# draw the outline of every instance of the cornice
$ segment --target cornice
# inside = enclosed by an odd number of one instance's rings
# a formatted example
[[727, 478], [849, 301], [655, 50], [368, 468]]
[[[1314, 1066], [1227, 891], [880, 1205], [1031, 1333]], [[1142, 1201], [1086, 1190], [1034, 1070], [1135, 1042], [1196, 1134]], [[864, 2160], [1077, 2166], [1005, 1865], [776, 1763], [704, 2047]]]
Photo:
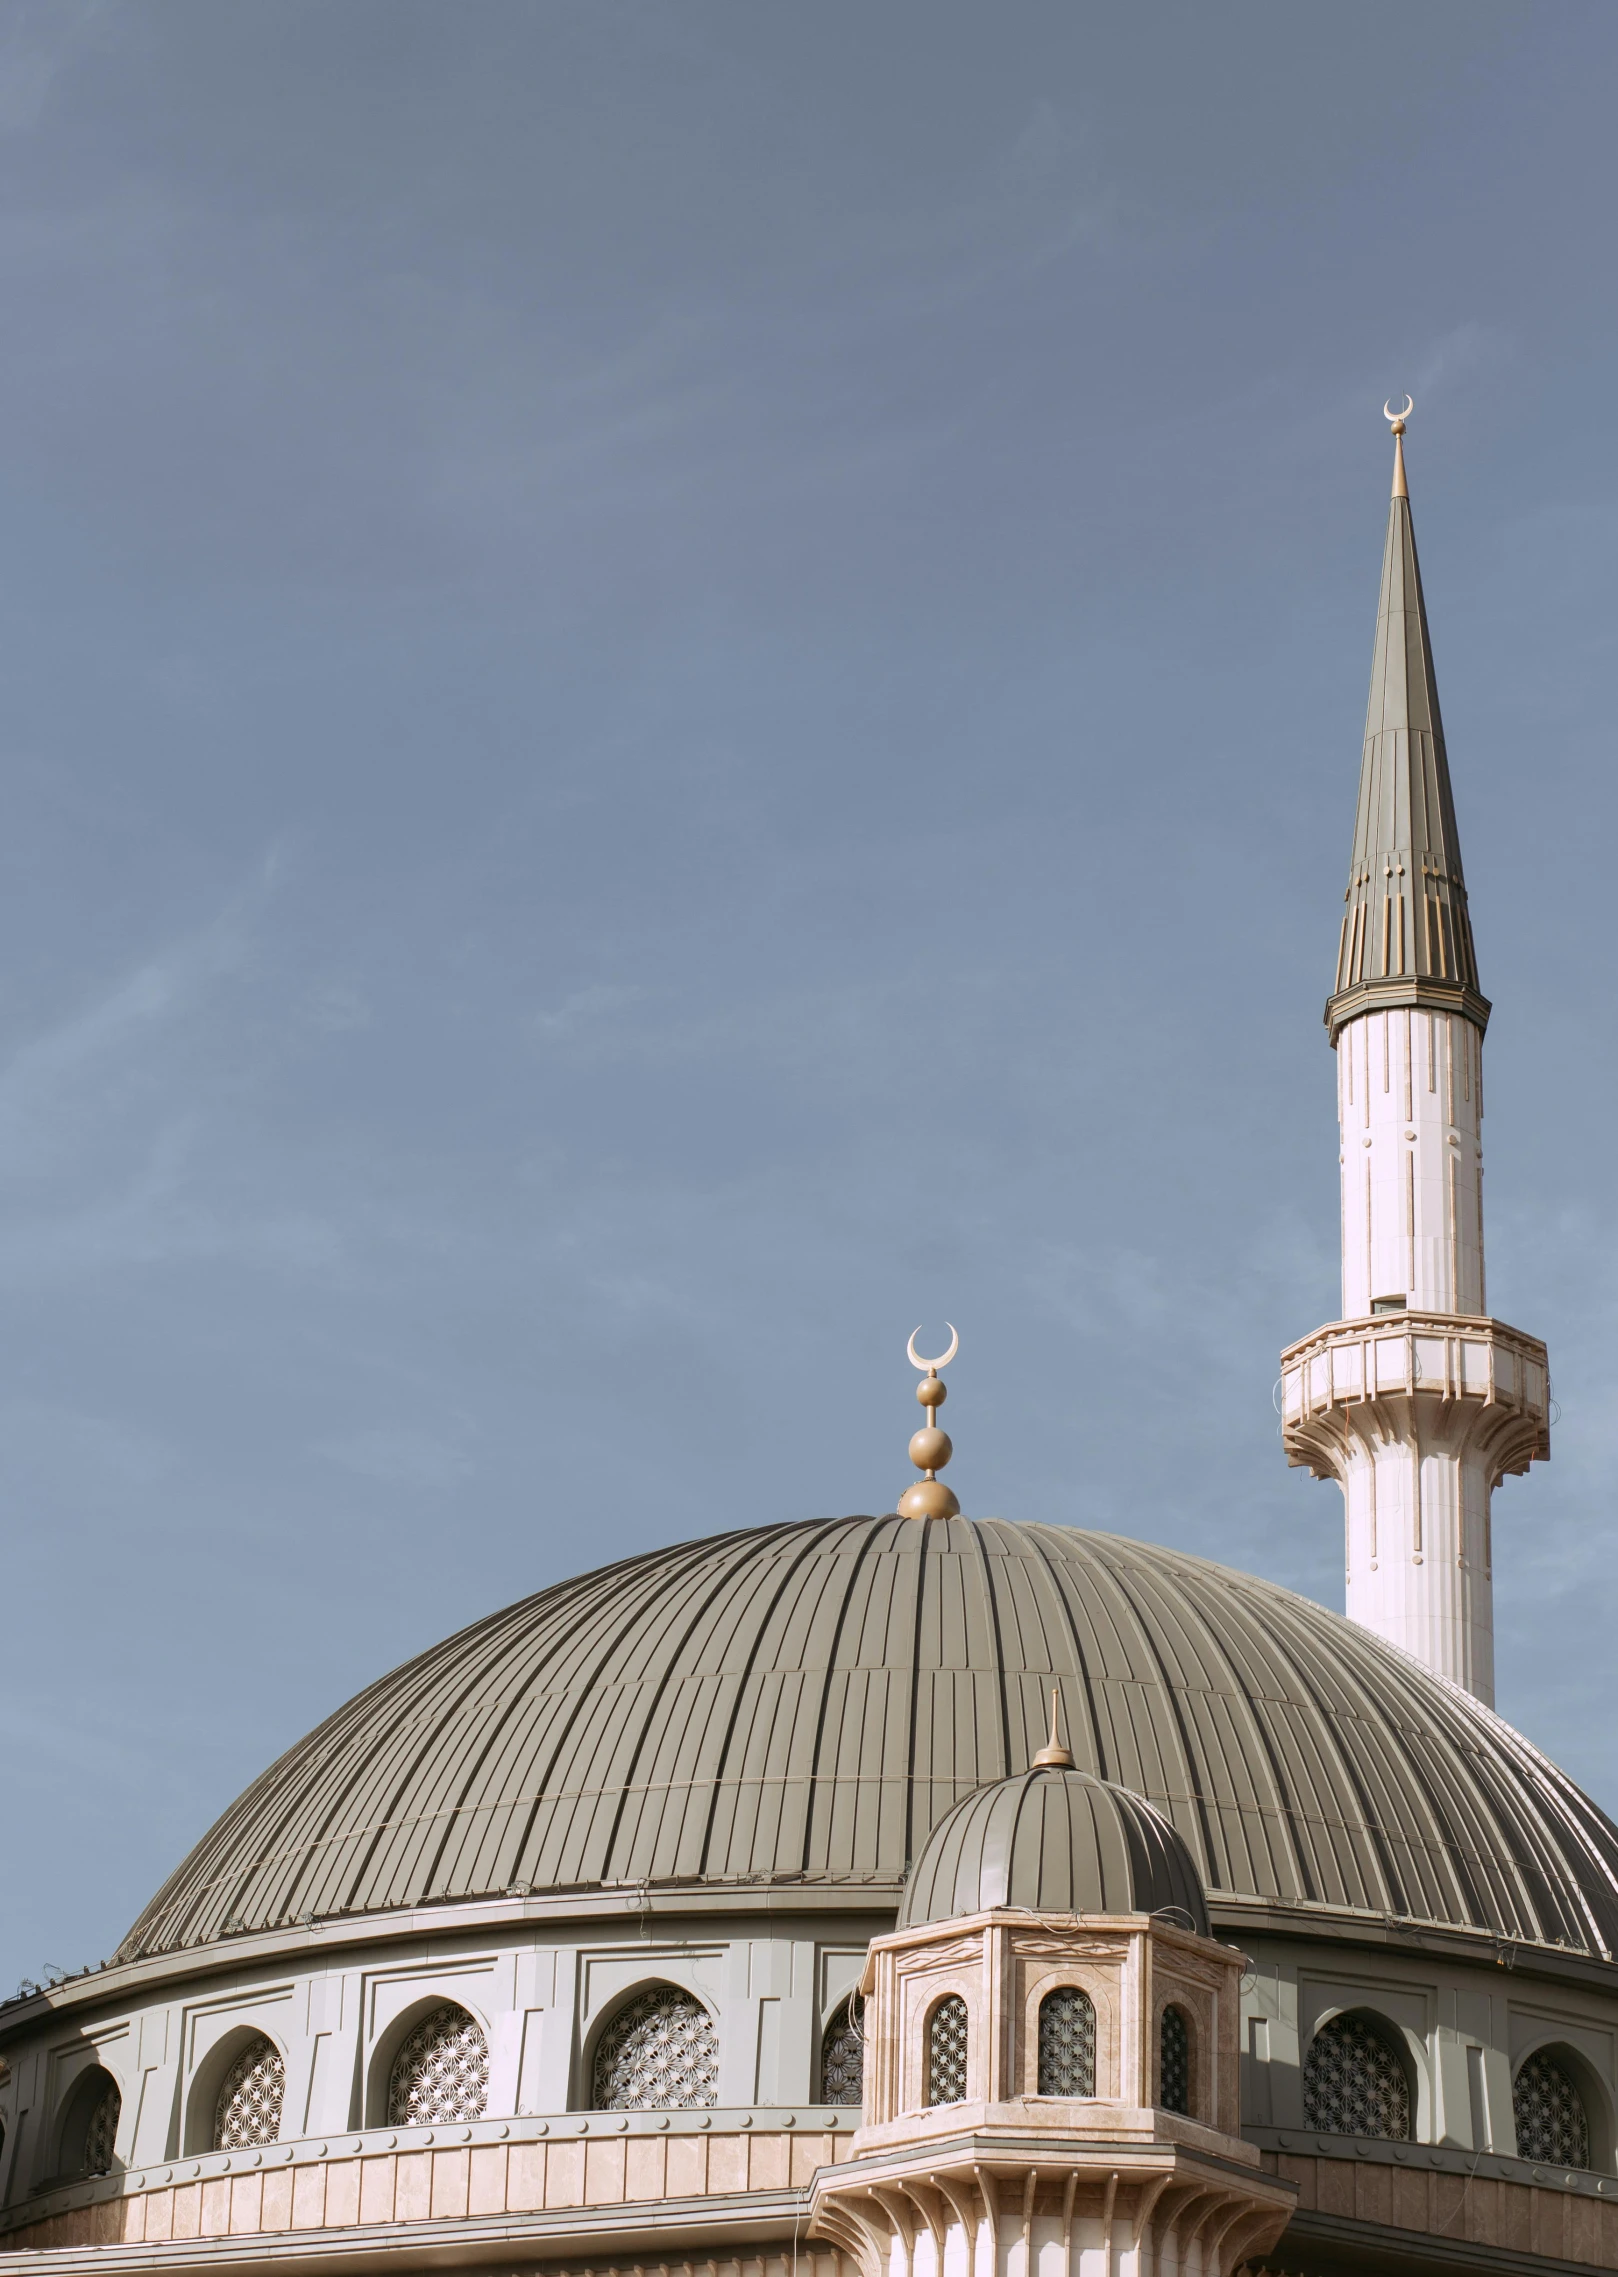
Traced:
[[1330, 996], [1323, 1014], [1331, 1045], [1335, 1046], [1343, 1027], [1354, 1019], [1368, 1013], [1405, 1006], [1441, 1011], [1467, 1018], [1484, 1034], [1493, 1005], [1474, 987], [1429, 975], [1368, 979]]
[[857, 1885], [791, 1884], [653, 1885], [637, 1883], [587, 1891], [555, 1891], [326, 1917], [274, 1930], [242, 1933], [85, 1972], [0, 2006], [0, 2046], [52, 2014], [123, 2002], [165, 1986], [254, 1971], [317, 1965], [331, 1954], [350, 1955], [383, 1941], [488, 1941], [520, 1930], [694, 1917], [711, 1921], [740, 1916], [750, 1919], [832, 1914], [853, 1916], [869, 1939], [897, 1909], [903, 1883], [885, 1879]]

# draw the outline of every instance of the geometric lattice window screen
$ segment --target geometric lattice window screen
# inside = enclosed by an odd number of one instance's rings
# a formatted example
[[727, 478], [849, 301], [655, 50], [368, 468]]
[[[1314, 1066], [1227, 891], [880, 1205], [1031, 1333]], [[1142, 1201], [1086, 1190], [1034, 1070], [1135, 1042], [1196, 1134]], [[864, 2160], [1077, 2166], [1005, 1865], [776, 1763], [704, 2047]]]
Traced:
[[967, 2098], [968, 2010], [962, 1996], [949, 1994], [935, 2004], [928, 2019], [926, 2104], [930, 2107], [959, 2103]]
[[717, 2098], [717, 2034], [712, 2016], [691, 1994], [671, 1986], [660, 1986], [637, 1996], [613, 2019], [598, 2043], [594, 2072], [594, 2108], [605, 2110], [697, 2109], [714, 2106]]
[[1162, 2109], [1184, 2115], [1190, 2115], [1190, 2034], [1184, 2014], [1177, 2007], [1169, 2006], [1163, 2012], [1160, 2029], [1159, 2079], [1160, 2083], [1158, 2102]]
[[834, 2012], [825, 2029], [822, 2045], [820, 2102], [825, 2105], [858, 2107], [862, 2103], [864, 2044], [863, 2030], [854, 2015], [852, 1998], [843, 2002]]
[[1411, 2139], [1410, 2087], [1404, 2066], [1382, 2033], [1363, 2018], [1352, 2014], [1336, 2017], [1316, 2034], [1305, 2058], [1303, 2082], [1304, 2123], [1319, 2132], [1393, 2140]]
[[1038, 2091], [1041, 2095], [1092, 2098], [1095, 2093], [1096, 2020], [1092, 2002], [1081, 1989], [1066, 1987], [1049, 1992], [1041, 2001], [1038, 2019]]
[[216, 2105], [214, 2148], [222, 2150], [272, 2143], [279, 2138], [285, 2082], [284, 2061], [271, 2040], [261, 2036], [248, 2044], [227, 2071]]
[[104, 2084], [89, 2109], [83, 2147], [82, 2173], [92, 2176], [106, 2175], [111, 2168], [118, 2124], [121, 2111], [121, 2093], [115, 2081], [103, 2073]]
[[1583, 2169], [1590, 2166], [1589, 2122], [1583, 2100], [1571, 2076], [1553, 2056], [1543, 2050], [1530, 2057], [1519, 2070], [1513, 2084], [1513, 2094], [1517, 2155], [1526, 2160]]
[[389, 2126], [428, 2125], [480, 2119], [486, 2107], [489, 2069], [488, 2049], [482, 2030], [473, 2017], [457, 2004], [444, 2004], [427, 2015], [401, 2045], [391, 2070], [388, 2103]]

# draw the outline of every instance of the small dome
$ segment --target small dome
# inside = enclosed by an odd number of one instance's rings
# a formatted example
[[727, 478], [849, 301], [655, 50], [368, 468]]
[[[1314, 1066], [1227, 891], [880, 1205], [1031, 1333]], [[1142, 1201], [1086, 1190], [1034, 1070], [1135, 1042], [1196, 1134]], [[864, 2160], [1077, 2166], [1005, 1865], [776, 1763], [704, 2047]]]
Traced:
[[898, 1925], [907, 1928], [1005, 1906], [1052, 1912], [1120, 1914], [1171, 1910], [1202, 1937], [1211, 1934], [1203, 1884], [1189, 1847], [1165, 1818], [1137, 1794], [1078, 1769], [1036, 1769], [980, 1788], [949, 1812], [932, 1830], [906, 1887]]

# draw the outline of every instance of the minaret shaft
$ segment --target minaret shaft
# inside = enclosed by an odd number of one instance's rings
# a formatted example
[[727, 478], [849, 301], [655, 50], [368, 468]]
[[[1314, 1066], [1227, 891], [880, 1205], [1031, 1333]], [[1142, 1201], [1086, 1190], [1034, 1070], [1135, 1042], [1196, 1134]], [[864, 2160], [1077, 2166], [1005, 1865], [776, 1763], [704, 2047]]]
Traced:
[[1469, 1018], [1411, 1006], [1369, 1013], [1344, 1024], [1337, 1041], [1341, 1157], [1342, 1317], [1362, 1317], [1393, 1300], [1416, 1309], [1479, 1315], [1486, 1311], [1482, 1205], [1481, 1114], [1482, 1036]]
[[1341, 1484], [1345, 1501], [1347, 1613], [1490, 1704], [1493, 1698], [1491, 1495], [1500, 1479], [1548, 1456], [1549, 1388], [1544, 1345], [1487, 1316], [1482, 1199], [1482, 1042], [1490, 1007], [1479, 991], [1444, 740], [1403, 466], [1396, 422], [1396, 457], [1350, 875], [1327, 1022], [1337, 1056], [1341, 1171], [1342, 1317], [1282, 1356], [1283, 1434], [1289, 1460]]

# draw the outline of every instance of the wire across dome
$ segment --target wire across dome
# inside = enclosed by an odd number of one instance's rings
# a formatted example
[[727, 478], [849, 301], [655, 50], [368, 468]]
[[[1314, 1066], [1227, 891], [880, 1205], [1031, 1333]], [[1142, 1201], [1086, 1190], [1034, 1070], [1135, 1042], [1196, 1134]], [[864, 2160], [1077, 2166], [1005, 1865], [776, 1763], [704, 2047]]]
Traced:
[[1168, 1821], [1137, 1794], [1076, 1769], [1038, 1768], [982, 1787], [945, 1815], [929, 1836], [905, 1889], [898, 1926], [913, 1927], [1000, 1907], [1079, 1914], [1172, 1913], [1185, 1928], [1204, 1936], [1210, 1934], [1205, 1895], [1192, 1851]]
[[1610, 1958], [1618, 1947], [1618, 1830], [1574, 1785], [1491, 1712], [1364, 1629], [1275, 1586], [1162, 1547], [1043, 1524], [887, 1518], [820, 1520], [733, 1533], [646, 1554], [556, 1586], [479, 1622], [373, 1684], [269, 1768], [202, 1839], [131, 1929], [120, 1958], [190, 1948], [235, 1931], [519, 1891], [808, 1883], [866, 1892], [875, 1908], [893, 1907], [931, 1828], [972, 1790], [1027, 1770], [1045, 1737], [1052, 1687], [1076, 1764], [1149, 1800], [1187, 1847], [1216, 1911], [1221, 1897], [1449, 1924]]

